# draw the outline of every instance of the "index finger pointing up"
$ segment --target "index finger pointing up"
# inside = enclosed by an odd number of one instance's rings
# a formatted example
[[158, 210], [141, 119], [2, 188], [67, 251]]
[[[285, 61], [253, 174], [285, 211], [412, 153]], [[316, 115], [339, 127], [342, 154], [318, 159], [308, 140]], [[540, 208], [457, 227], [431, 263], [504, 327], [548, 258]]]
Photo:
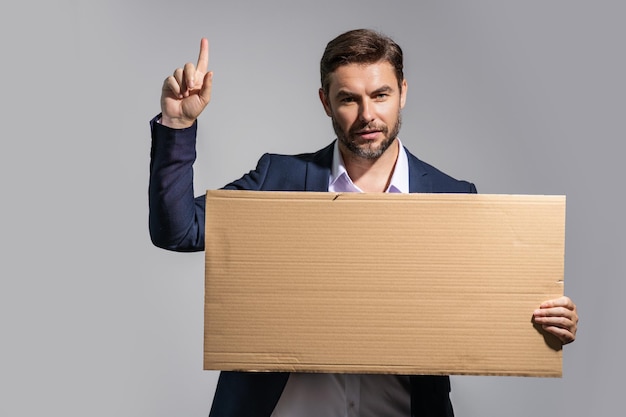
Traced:
[[197, 64], [196, 69], [202, 73], [206, 73], [208, 69], [209, 55], [209, 46], [207, 38], [202, 38], [201, 41], [200, 50]]

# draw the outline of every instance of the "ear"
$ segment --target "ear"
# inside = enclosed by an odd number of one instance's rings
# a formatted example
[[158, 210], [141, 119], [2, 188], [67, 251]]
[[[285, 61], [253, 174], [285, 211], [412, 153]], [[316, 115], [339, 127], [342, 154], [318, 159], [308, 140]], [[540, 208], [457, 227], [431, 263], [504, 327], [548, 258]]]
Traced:
[[400, 99], [400, 107], [401, 109], [404, 108], [406, 101], [407, 92], [408, 86], [406, 79], [405, 78], [402, 82], [402, 87]]
[[324, 91], [321, 87], [318, 91], [319, 97], [322, 104], [327, 115], [331, 118], [332, 114], [330, 103], [329, 100]]

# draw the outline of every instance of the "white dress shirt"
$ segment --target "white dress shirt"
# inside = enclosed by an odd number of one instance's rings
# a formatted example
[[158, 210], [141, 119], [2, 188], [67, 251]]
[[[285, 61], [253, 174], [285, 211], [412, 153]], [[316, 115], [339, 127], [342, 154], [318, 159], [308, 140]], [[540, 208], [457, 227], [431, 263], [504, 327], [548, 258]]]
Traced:
[[[372, 375], [351, 374], [291, 373], [285, 388], [271, 417], [410, 417], [410, 384], [408, 376], [376, 374]], [[334, 149], [333, 160], [329, 182], [329, 192], [362, 192], [352, 181], [347, 172], [336, 141]], [[408, 156], [398, 138], [399, 153], [387, 192], [409, 193]]]

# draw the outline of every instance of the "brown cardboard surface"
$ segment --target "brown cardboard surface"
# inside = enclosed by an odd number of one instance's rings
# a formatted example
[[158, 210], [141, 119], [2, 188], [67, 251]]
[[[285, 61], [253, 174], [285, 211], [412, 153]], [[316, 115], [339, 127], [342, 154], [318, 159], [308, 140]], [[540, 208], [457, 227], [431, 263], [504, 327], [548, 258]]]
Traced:
[[552, 336], [541, 333], [531, 322], [532, 313], [542, 301], [563, 295], [565, 214], [565, 196], [474, 195], [462, 194], [378, 194], [232, 191], [207, 191], [206, 210], [206, 282], [204, 368], [214, 370], [331, 372], [366, 373], [506, 375], [559, 377], [562, 372], [562, 349]]

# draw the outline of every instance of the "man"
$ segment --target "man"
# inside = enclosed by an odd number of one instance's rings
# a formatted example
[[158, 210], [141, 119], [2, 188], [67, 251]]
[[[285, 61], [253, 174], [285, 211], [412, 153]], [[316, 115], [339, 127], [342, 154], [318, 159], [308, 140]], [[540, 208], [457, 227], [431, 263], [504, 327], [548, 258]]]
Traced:
[[[318, 152], [294, 156], [266, 154], [260, 159], [256, 169], [224, 187], [230, 189], [292, 191], [476, 193], [476, 188], [471, 183], [454, 179], [413, 156], [402, 145], [398, 137], [401, 115], [407, 96], [407, 83], [404, 77], [402, 49], [390, 39], [371, 30], [353, 30], [340, 35], [328, 44], [321, 60], [321, 86], [319, 96], [325, 112], [331, 119], [337, 140]], [[221, 372], [210, 416], [316, 417], [327, 416], [452, 416], [449, 378], [437, 376], [357, 375]], [[204, 250], [204, 197], [194, 198], [192, 183], [192, 165], [195, 159], [196, 120], [211, 99], [212, 74], [208, 69], [208, 40], [202, 39], [197, 65], [187, 64], [164, 81], [161, 100], [162, 113], [151, 122], [153, 136], [150, 189], [150, 232], [155, 245], [171, 250], [187, 251]], [[578, 319], [575, 306], [567, 296], [541, 304], [534, 314], [534, 320], [565, 343], [574, 341]]]

